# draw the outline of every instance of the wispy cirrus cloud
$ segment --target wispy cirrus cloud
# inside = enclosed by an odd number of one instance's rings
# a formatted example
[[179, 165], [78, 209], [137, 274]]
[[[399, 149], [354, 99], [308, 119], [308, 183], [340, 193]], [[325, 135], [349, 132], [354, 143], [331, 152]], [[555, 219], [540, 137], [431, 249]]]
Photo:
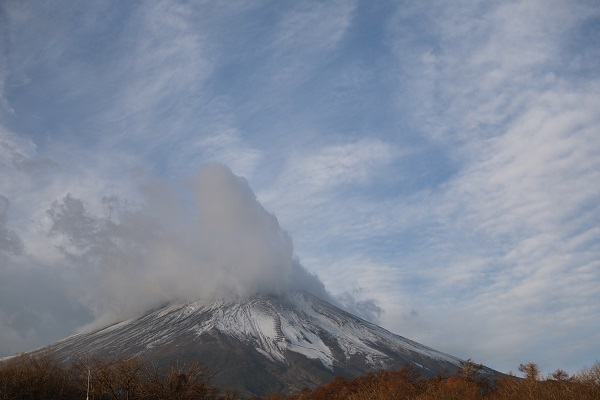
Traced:
[[[298, 4], [286, 12], [279, 21], [273, 35], [271, 60], [273, 64], [271, 70], [278, 71], [274, 77], [269, 77], [269, 83], [277, 85], [295, 85], [306, 79], [306, 75], [327, 61], [343, 38], [352, 21], [353, 14], [358, 4], [354, 1], [333, 1], [331, 2], [310, 2]], [[310, 62], [298, 62], [303, 59]]]
[[[563, 315], [576, 308], [588, 318], [595, 318], [599, 311], [573, 299], [578, 292], [589, 293], [600, 277], [589, 274], [595, 262], [589, 251], [599, 245], [594, 233], [599, 213], [596, 204], [600, 193], [591, 183], [598, 179], [598, 115], [597, 78], [588, 79], [585, 87], [573, 80], [568, 55], [569, 40], [593, 11], [580, 4], [574, 6], [560, 2], [551, 7], [540, 3], [528, 2], [493, 6], [464, 3], [458, 12], [442, 7], [433, 11], [416, 6], [410, 11], [403, 10], [389, 32], [395, 40], [399, 64], [410, 79], [406, 85], [416, 97], [414, 123], [427, 138], [446, 144], [460, 166], [457, 174], [444, 184], [428, 205], [432, 215], [443, 223], [442, 231], [430, 232], [429, 245], [436, 249], [436, 256], [421, 256], [417, 264], [429, 265], [421, 274], [428, 282], [427, 295], [434, 290], [449, 302], [442, 316], [432, 305], [425, 306], [452, 331], [455, 321], [465, 321], [466, 312], [479, 317], [471, 329], [490, 338], [481, 348], [483, 358], [499, 347], [521, 349], [525, 343], [541, 336], [552, 327], [561, 331], [555, 340], [577, 324], [569, 318], [559, 324], [548, 322], [548, 315]], [[417, 43], [401, 26], [416, 14], [423, 13], [434, 28], [429, 32], [429, 40]], [[430, 340], [441, 343], [447, 339], [447, 331], [428, 336]], [[588, 343], [598, 338], [586, 331], [575, 337]], [[525, 318], [535, 321], [529, 329], [524, 327]], [[413, 50], [413, 57], [406, 57], [406, 49]], [[454, 337], [449, 341], [457, 345], [462, 341]], [[553, 363], [552, 355], [540, 362]], [[501, 362], [517, 357], [516, 351]]]
[[138, 146], [140, 141], [151, 139], [152, 147], [181, 136], [186, 133], [177, 121], [184, 113], [189, 112], [186, 102], [198, 95], [215, 66], [218, 53], [209, 35], [195, 24], [191, 24], [192, 18], [202, 18], [201, 14], [195, 13], [191, 6], [169, 2], [158, 2], [135, 8], [116, 41], [116, 66], [110, 70], [107, 78], [118, 84], [114, 86], [114, 101], [98, 118], [111, 129], [127, 132], [125, 136], [109, 135], [113, 139], [118, 138], [122, 141], [134, 140]]
[[290, 157], [272, 189], [259, 194], [260, 198], [277, 212], [280, 217], [293, 223], [299, 220], [304, 220], [309, 215], [313, 216], [321, 212], [329, 212], [335, 209], [335, 204], [331, 201], [339, 196], [343, 196], [346, 188], [354, 186], [368, 186], [372, 177], [379, 174], [400, 155], [398, 150], [394, 146], [377, 139], [366, 139], [358, 141], [322, 147], [314, 150], [302, 149]]

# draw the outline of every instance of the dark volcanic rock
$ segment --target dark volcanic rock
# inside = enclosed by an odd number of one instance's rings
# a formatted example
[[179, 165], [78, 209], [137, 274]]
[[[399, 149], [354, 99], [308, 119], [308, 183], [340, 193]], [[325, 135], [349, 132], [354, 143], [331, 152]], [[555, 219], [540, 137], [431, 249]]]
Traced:
[[404, 338], [341, 310], [309, 294], [298, 293], [287, 296], [258, 296], [246, 299], [220, 300], [206, 304], [201, 302], [171, 305], [90, 333], [83, 333], [67, 338], [44, 349], [53, 351], [63, 361], [93, 357], [125, 357], [138, 356], [159, 364], [183, 363], [194, 359], [208, 366], [214, 375], [213, 383], [221, 387], [237, 388], [248, 394], [258, 395], [273, 391], [288, 393], [296, 392], [305, 387], [313, 387], [330, 380], [336, 375], [351, 377], [374, 370], [396, 368], [410, 365], [424, 376], [431, 376], [443, 371], [454, 372], [460, 364], [461, 360]]

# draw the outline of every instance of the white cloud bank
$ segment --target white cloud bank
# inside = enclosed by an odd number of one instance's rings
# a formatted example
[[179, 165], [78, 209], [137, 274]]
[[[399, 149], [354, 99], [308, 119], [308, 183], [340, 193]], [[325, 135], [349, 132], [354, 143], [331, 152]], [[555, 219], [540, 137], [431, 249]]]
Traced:
[[104, 198], [104, 215], [94, 216], [87, 210], [83, 201], [70, 195], [55, 203], [48, 213], [52, 225], [50, 233], [59, 238], [59, 246], [72, 271], [66, 279], [73, 296], [91, 310], [96, 318], [94, 326], [130, 316], [168, 302], [202, 300], [231, 296], [244, 297], [259, 293], [284, 293], [289, 290], [305, 290], [338, 304], [346, 304], [366, 318], [375, 319], [380, 311], [372, 302], [362, 302], [347, 295], [339, 303], [330, 295], [317, 277], [308, 273], [294, 258], [292, 240], [280, 226], [275, 216], [266, 211], [257, 200], [246, 180], [234, 175], [225, 165], [214, 163], [202, 167], [197, 174], [178, 185], [155, 181], [143, 187], [145, 205], [128, 205], [115, 198]]

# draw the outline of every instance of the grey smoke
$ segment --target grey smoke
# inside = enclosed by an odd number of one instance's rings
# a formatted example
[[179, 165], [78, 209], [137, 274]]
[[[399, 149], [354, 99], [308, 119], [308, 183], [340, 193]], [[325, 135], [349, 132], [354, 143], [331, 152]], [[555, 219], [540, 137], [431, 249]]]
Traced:
[[67, 277], [72, 297], [86, 305], [95, 316], [94, 326], [124, 318], [168, 302], [179, 301], [208, 300], [216, 297], [249, 296], [259, 293], [282, 293], [292, 289], [305, 290], [371, 320], [378, 318], [381, 309], [372, 301], [360, 301], [347, 294], [339, 301], [330, 295], [317, 276], [308, 272], [294, 256], [292, 240], [287, 232], [281, 228], [276, 217], [264, 209], [244, 178], [236, 176], [225, 165], [214, 163], [204, 167], [192, 178], [180, 183], [155, 182], [144, 185], [144, 204], [132, 204], [116, 197], [107, 198], [103, 200], [104, 211], [102, 215], [92, 215], [82, 200], [70, 195], [54, 203], [48, 213], [52, 222], [51, 235], [61, 239], [60, 248], [72, 271]]

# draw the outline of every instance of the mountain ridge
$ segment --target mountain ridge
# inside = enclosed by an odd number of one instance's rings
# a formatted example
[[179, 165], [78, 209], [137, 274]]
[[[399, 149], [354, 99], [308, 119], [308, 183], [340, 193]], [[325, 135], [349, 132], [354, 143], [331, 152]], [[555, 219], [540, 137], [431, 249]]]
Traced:
[[250, 395], [260, 395], [270, 391], [292, 393], [306, 386], [314, 387], [338, 375], [350, 377], [381, 369], [402, 368], [408, 364], [424, 376], [432, 376], [447, 371], [451, 373], [461, 367], [462, 360], [393, 333], [338, 308], [307, 292], [296, 292], [283, 295], [258, 295], [246, 298], [220, 299], [210, 302], [195, 302], [171, 304], [92, 332], [75, 334], [42, 349], [52, 351], [60, 360], [68, 362], [76, 359], [100, 357], [107, 358], [140, 357], [164, 364], [176, 360], [183, 362], [197, 360], [211, 368], [215, 373], [215, 383], [222, 387], [235, 387]]

